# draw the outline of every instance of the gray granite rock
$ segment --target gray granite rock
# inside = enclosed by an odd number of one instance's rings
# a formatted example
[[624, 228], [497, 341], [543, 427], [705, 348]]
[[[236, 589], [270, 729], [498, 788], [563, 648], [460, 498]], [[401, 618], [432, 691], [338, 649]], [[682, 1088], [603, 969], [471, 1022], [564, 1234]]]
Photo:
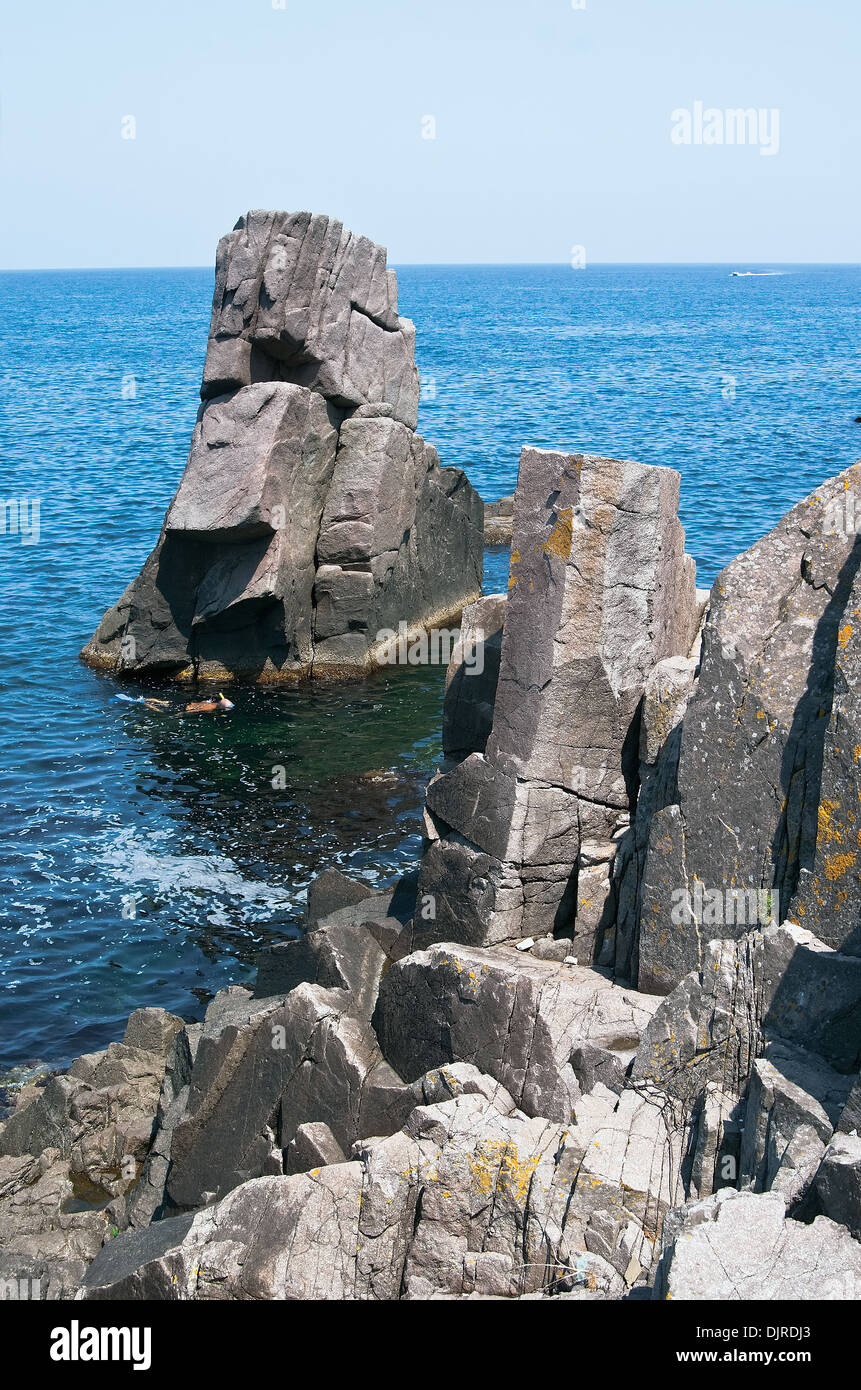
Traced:
[[446, 758], [462, 758], [472, 753], [484, 753], [492, 725], [501, 654], [502, 636], [506, 607], [506, 595], [487, 595], [465, 608], [461, 617], [461, 630], [446, 673], [446, 692], [443, 709], [443, 750]]
[[823, 1156], [815, 1181], [816, 1195], [826, 1216], [846, 1227], [856, 1239], [861, 1240], [861, 1138], [855, 1135], [835, 1134]]
[[373, 895], [373, 890], [366, 883], [350, 878], [334, 868], [328, 868], [311, 882], [307, 891], [307, 918], [310, 925], [343, 908], [356, 905]]
[[414, 360], [414, 325], [398, 316], [396, 276], [387, 266], [385, 249], [348, 231], [335, 219], [308, 213], [251, 211], [219, 242], [211, 325], [202, 393], [207, 398], [232, 392], [259, 380], [291, 381], [322, 395], [344, 409], [380, 402], [391, 407], [394, 416], [412, 429], [416, 426], [419, 386]]
[[737, 940], [711, 940], [704, 945], [701, 969], [690, 972], [661, 1004], [645, 1031], [632, 1072], [635, 1078], [652, 1081], [663, 1090], [693, 1107], [708, 1082], [714, 1082], [730, 1095], [741, 1095], [754, 1064], [769, 1039], [779, 1039], [817, 1054], [830, 1067], [847, 1075], [847, 1093], [861, 1046], [861, 977], [856, 959], [831, 950], [802, 929], [787, 923], [753, 932]]
[[754, 1194], [726, 1189], [671, 1215], [664, 1223], [664, 1251], [653, 1294], [657, 1299], [718, 1301], [753, 1300], [853, 1300], [861, 1294], [861, 1247], [843, 1227], [820, 1215], [810, 1226], [785, 1217], [785, 1202], [779, 1193]]
[[[429, 845], [422, 866], [420, 892], [437, 900], [436, 923], [414, 939], [417, 946], [435, 939], [490, 945], [529, 936], [580, 935], [575, 954], [590, 963], [600, 956], [615, 913], [611, 867], [619, 835], [628, 824], [636, 789], [639, 710], [647, 679], [658, 661], [688, 653], [698, 620], [693, 563], [684, 554], [684, 537], [677, 516], [679, 477], [673, 470], [596, 457], [523, 449], [516, 496], [511, 571], [491, 731], [481, 752], [482, 739], [448, 736], [447, 751], [466, 759], [433, 780], [428, 790]], [[610, 845], [604, 858], [580, 852], [586, 843]]]
[[[855, 951], [858, 910], [834, 914], [833, 906], [856, 895], [852, 822], [858, 787], [853, 749], [857, 721], [853, 696], [858, 598], [856, 576], [861, 556], [853, 534], [830, 529], [828, 517], [847, 489], [857, 486], [856, 466], [828, 481], [788, 513], [768, 535], [728, 566], [716, 579], [703, 635], [701, 671], [681, 727], [674, 784], [664, 797], [651, 821], [643, 880], [639, 933], [639, 983], [641, 988], [667, 991], [699, 964], [709, 938], [740, 936], [756, 923], [729, 914], [681, 924], [674, 914], [678, 895], [699, 883], [707, 893], [735, 890], [772, 893], [774, 921], [809, 911], [814, 932], [832, 946]], [[797, 909], [789, 912], [797, 891]]]
[[351, 1161], [320, 1166], [304, 1174], [258, 1178], [242, 1184], [211, 1208], [121, 1235], [104, 1247], [87, 1272], [82, 1295], [85, 1300], [206, 1300], [271, 1299], [376, 1300], [478, 1297], [508, 1298], [549, 1291], [619, 1297], [650, 1261], [652, 1241], [632, 1206], [655, 1222], [675, 1192], [666, 1166], [654, 1161], [655, 1137], [663, 1131], [659, 1112], [631, 1093], [627, 1114], [614, 1114], [615, 1101], [591, 1100], [575, 1129], [518, 1113], [502, 1114], [493, 1101], [478, 1092], [415, 1108], [404, 1131], [354, 1144]]
[[322, 1122], [314, 1122], [299, 1125], [284, 1154], [284, 1170], [286, 1174], [304, 1173], [319, 1167], [346, 1162], [347, 1157], [328, 1125]]
[[526, 1113], [566, 1122], [581, 1092], [570, 1058], [577, 1045], [590, 1043], [607, 1051], [635, 1049], [658, 1001], [614, 986], [607, 978], [587, 970], [532, 959], [510, 950], [487, 950], [442, 943], [393, 964], [383, 979], [373, 1023], [385, 1058], [408, 1083], [434, 1068], [467, 1061], [503, 1085]]
[[755, 1061], [749, 1084], [744, 1122], [739, 1183], [758, 1192], [772, 1190], [780, 1192], [790, 1207], [796, 1207], [806, 1195], [820, 1165], [846, 1099], [852, 1079], [834, 1071], [822, 1059], [782, 1042], [771, 1042], [763, 1055]]
[[329, 1126], [344, 1151], [362, 1134], [393, 1131], [402, 1122], [412, 1103], [400, 1081], [382, 1059], [371, 1024], [352, 1013], [353, 999], [349, 991], [302, 984], [284, 998], [256, 1000], [244, 989], [224, 991], [209, 1008], [191, 1076], [185, 1113], [173, 1132], [166, 1194], [176, 1208], [194, 1208], [265, 1172], [274, 1148], [286, 1149], [301, 1124], [321, 1121]]
[[485, 544], [489, 546], [498, 546], [510, 544], [512, 539], [514, 506], [514, 496], [510, 495], [492, 503], [485, 503], [485, 517], [484, 530]]
[[254, 212], [219, 244], [213, 312], [200, 409], [184, 473], [155, 550], [81, 654], [95, 668], [129, 676], [163, 674], [182, 681], [246, 679], [277, 684], [313, 674], [344, 676], [360, 673], [387, 659], [380, 631], [403, 624], [417, 633], [453, 620], [481, 591], [483, 507], [461, 471], [441, 468], [435, 451], [414, 433], [419, 381], [413, 358], [414, 328], [398, 317], [396, 276], [385, 268], [385, 251], [323, 216]]
[[93, 1258], [113, 1227], [125, 1225], [125, 1204], [139, 1189], [148, 1161], [165, 1079], [175, 1069], [182, 1020], [159, 1009], [141, 1009], [130, 1015], [123, 1042], [111, 1044], [105, 1051], [77, 1058], [66, 1074], [52, 1076], [20, 1095], [15, 1110], [0, 1128], [0, 1276], [37, 1281], [37, 1291], [27, 1297], [71, 1298], [88, 1262]]

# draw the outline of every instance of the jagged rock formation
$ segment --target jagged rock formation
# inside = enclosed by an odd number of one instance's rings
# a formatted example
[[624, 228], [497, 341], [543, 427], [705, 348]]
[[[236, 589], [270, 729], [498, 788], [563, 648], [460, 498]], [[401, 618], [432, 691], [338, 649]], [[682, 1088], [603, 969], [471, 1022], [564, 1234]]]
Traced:
[[506, 610], [506, 595], [487, 595], [464, 609], [461, 619], [460, 637], [455, 645], [446, 675], [446, 692], [443, 710], [443, 750], [447, 759], [460, 760], [474, 752], [483, 753], [490, 735], [500, 667], [503, 628]]
[[664, 1227], [665, 1249], [653, 1296], [675, 1300], [855, 1300], [861, 1293], [861, 1247], [843, 1227], [820, 1215], [810, 1226], [786, 1219], [784, 1203], [779, 1193], [756, 1195], [725, 1190], [699, 1203], [692, 1204]]
[[[624, 888], [638, 935], [638, 959], [632, 962], [641, 990], [667, 992], [700, 963], [709, 937], [742, 936], [753, 926], [790, 917], [808, 927], [828, 945], [847, 953], [859, 953], [858, 787], [857, 650], [859, 542], [853, 533], [829, 525], [833, 510], [859, 481], [856, 464], [792, 509], [770, 533], [732, 563], [715, 580], [703, 636], [701, 669], [677, 738], [667, 744], [657, 793], [638, 806], [638, 840], [647, 844], [638, 885], [635, 871]], [[678, 913], [680, 890], [686, 891], [690, 912]], [[728, 910], [725, 892], [736, 892]]]
[[[87, 1299], [410, 1299], [487, 1298], [856, 1299], [861, 1291], [861, 955], [857, 949], [856, 768], [855, 549], [829, 537], [819, 503], [838, 497], [855, 473], [831, 482], [718, 580], [699, 640], [702, 612], [675, 519], [674, 474], [606, 461], [542, 454], [520, 470], [511, 598], [484, 600], [471, 611], [449, 675], [445, 767], [428, 789], [427, 850], [420, 874], [375, 894], [329, 870], [310, 888], [308, 933], [261, 954], [255, 987], [223, 990], [197, 1025], [151, 1011], [132, 1017], [125, 1041], [26, 1092], [0, 1131], [0, 1277], [55, 1267], [51, 1295]], [[791, 888], [793, 918], [752, 922], [702, 912], [712, 885], [734, 893], [737, 884], [776, 899]], [[505, 922], [497, 889], [515, 884], [531, 906], [537, 939], [491, 942]], [[503, 624], [498, 671], [466, 676], [470, 633]], [[100, 1184], [107, 1206], [70, 1216], [63, 1206], [74, 1181]], [[706, 856], [710, 810], [720, 814], [726, 862]], [[559, 885], [575, 874], [577, 903], [561, 920]], [[535, 865], [551, 888], [529, 897]], [[648, 992], [629, 987], [636, 969]]]
[[[484, 753], [475, 753], [431, 783], [427, 797], [431, 843], [423, 861], [420, 892], [436, 899], [437, 917], [426, 938], [489, 944], [568, 929], [578, 959], [590, 965], [597, 957], [617, 838], [627, 828], [633, 804], [638, 711], [647, 679], [658, 661], [688, 654], [698, 625], [693, 563], [684, 553], [684, 536], [677, 517], [679, 475], [672, 470], [589, 456], [524, 449], [520, 463], [508, 599], [492, 725]], [[456, 734], [447, 733], [448, 748], [458, 747]]]
[[481, 591], [483, 517], [481, 501], [461, 471], [441, 467], [435, 450], [415, 433], [419, 388], [412, 323], [398, 316], [396, 276], [386, 268], [386, 251], [328, 217], [252, 211], [219, 243], [211, 325], [198, 416], [186, 469], [153, 553], [81, 654], [95, 668], [129, 676], [160, 674], [180, 679], [286, 681], [312, 674], [355, 675], [386, 657], [378, 634], [405, 622], [409, 631], [447, 624]]

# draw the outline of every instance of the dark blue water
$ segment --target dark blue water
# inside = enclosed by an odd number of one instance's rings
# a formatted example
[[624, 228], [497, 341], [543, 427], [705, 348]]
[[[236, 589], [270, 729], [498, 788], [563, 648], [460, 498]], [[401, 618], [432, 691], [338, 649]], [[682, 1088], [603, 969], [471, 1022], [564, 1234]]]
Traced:
[[[118, 1036], [130, 1009], [149, 1002], [197, 1017], [212, 991], [247, 974], [259, 945], [296, 928], [308, 879], [329, 862], [376, 883], [388, 881], [416, 856], [422, 787], [439, 754], [441, 671], [401, 670], [338, 691], [244, 692], [229, 720], [165, 719], [113, 701], [113, 684], [79, 665], [76, 652], [147, 556], [183, 468], [195, 412], [211, 301], [211, 270], [0, 274], [0, 499], [40, 498], [39, 543], [0, 535], [0, 711], [4, 718], [0, 772], [0, 1070], [41, 1058], [58, 1063]], [[488, 501], [513, 490], [522, 443], [601, 452], [675, 466], [683, 473], [681, 514], [703, 583], [820, 481], [861, 454], [859, 343], [861, 270], [805, 267], [780, 276], [731, 279], [726, 268], [412, 267], [400, 271], [402, 311], [415, 318], [424, 386], [420, 427], [448, 463], [462, 465]], [[508, 556], [489, 552], [486, 589], [504, 588]], [[271, 786], [277, 766], [286, 768], [287, 790]]]

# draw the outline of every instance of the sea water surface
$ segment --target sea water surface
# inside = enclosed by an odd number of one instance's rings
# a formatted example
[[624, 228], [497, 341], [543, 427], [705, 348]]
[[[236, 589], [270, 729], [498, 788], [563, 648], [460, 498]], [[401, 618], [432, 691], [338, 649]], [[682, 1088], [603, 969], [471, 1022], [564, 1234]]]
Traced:
[[[147, 1003], [197, 1018], [217, 988], [249, 977], [260, 945], [297, 930], [310, 877], [330, 863], [382, 886], [414, 862], [420, 848], [419, 813], [424, 785], [440, 754], [441, 669], [395, 669], [347, 687], [240, 692], [228, 718], [165, 717], [114, 700], [115, 683], [80, 666], [76, 653], [148, 555], [182, 471], [196, 411], [212, 291], [211, 269], [0, 274], [0, 500], [39, 500], [39, 538], [0, 534], [0, 1075], [41, 1061], [57, 1065], [120, 1036], [129, 1011]], [[488, 267], [401, 267], [401, 311], [416, 320], [423, 387], [419, 427], [448, 463], [463, 467], [487, 501], [513, 491], [522, 444], [613, 454], [673, 466], [682, 473], [681, 515], [703, 585], [822, 480], [861, 455], [860, 268], [784, 266], [780, 275], [732, 278], [728, 266]], [[507, 553], [487, 552], [486, 592], [506, 587]]]

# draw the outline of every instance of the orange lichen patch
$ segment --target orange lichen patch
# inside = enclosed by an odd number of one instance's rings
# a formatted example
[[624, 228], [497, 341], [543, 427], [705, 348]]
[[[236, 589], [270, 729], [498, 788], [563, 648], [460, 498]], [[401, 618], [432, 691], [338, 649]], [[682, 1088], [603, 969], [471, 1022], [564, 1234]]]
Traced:
[[854, 852], [840, 854], [828, 857], [825, 864], [825, 873], [828, 880], [834, 882], [840, 879], [854, 864], [857, 856]]
[[818, 810], [818, 838], [825, 842], [843, 843], [843, 833], [833, 821], [834, 814], [839, 808], [839, 803], [835, 801], [823, 800], [820, 804]]
[[853, 631], [852, 624], [847, 623], [838, 631], [838, 642], [842, 649], [845, 649], [852, 635]]
[[533, 1175], [539, 1161], [539, 1154], [522, 1161], [519, 1157], [516, 1145], [506, 1141], [482, 1141], [469, 1160], [469, 1169], [478, 1192], [488, 1198], [495, 1190], [512, 1197], [519, 1205], [525, 1201]]
[[853, 760], [857, 763], [861, 757], [861, 745], [855, 745], [853, 749]]
[[558, 519], [546, 541], [537, 548], [539, 552], [566, 561], [570, 555], [573, 531], [573, 507], [560, 508]]
[[510, 565], [521, 564], [521, 556], [519, 550], [515, 549], [511, 552], [510, 561]]

